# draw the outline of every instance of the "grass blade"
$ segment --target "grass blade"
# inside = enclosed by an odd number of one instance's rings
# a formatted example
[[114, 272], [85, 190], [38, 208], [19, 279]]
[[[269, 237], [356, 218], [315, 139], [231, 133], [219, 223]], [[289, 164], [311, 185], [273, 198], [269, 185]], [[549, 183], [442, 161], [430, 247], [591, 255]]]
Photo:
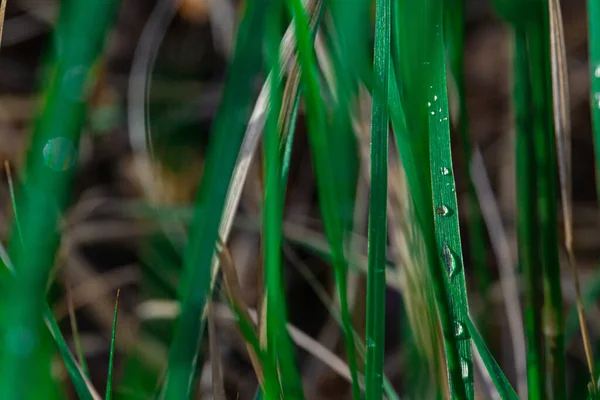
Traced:
[[384, 351], [386, 282], [385, 278], [387, 239], [387, 204], [389, 120], [387, 100], [388, 94], [388, 73], [390, 62], [391, 4], [389, 0], [376, 0], [375, 48], [374, 61], [375, 89], [373, 95], [370, 160], [371, 180], [370, 190], [368, 248], [369, 268], [367, 276], [367, 313], [366, 336], [367, 349], [365, 369], [366, 394], [367, 398], [376, 400], [382, 398], [382, 386]]
[[531, 71], [531, 95], [533, 111], [533, 123], [535, 158], [537, 177], [537, 208], [540, 254], [543, 267], [543, 289], [544, 293], [543, 330], [545, 336], [547, 373], [551, 384], [553, 396], [559, 399], [566, 398], [564, 331], [564, 327], [560, 281], [560, 267], [558, 257], [557, 213], [555, 176], [556, 164], [556, 152], [552, 136], [554, 132], [550, 50], [550, 29], [548, 2], [539, 2], [537, 16], [527, 28], [527, 41]]
[[470, 245], [469, 249], [473, 271], [479, 292], [484, 300], [487, 301], [487, 293], [490, 283], [490, 275], [486, 263], [486, 251], [485, 232], [480, 205], [476, 193], [475, 186], [470, 174], [472, 148], [468, 122], [468, 114], [466, 98], [466, 89], [464, 72], [465, 44], [465, 0], [449, 0], [446, 5], [445, 17], [446, 29], [446, 43], [448, 48], [449, 62], [458, 96], [458, 117], [456, 127], [459, 134], [463, 160], [466, 169], [468, 189], [468, 236]]
[[[44, 315], [43, 319], [47, 328], [57, 347], [61, 356], [76, 392], [80, 399], [85, 400], [100, 400], [101, 398], [89, 380], [85, 369], [78, 364], [70, 350], [59, 328], [55, 318], [47, 302], [44, 306]], [[17, 274], [7, 252], [0, 241], [0, 260], [12, 276], [13, 277]]]
[[592, 123], [595, 147], [596, 163], [596, 177], [597, 199], [600, 205], [600, 0], [588, 0], [587, 4], [588, 8], [588, 33], [589, 59], [591, 88], [590, 95], [590, 102], [592, 118]]
[[14, 222], [17, 232], [19, 240], [21, 241], [21, 245], [23, 245], [23, 235], [18, 212], [15, 191], [13, 179], [10, 164], [6, 159], [5, 162], [5, 167], [9, 189], [10, 197], [13, 210]]
[[120, 289], [117, 290], [115, 305], [114, 308], [113, 326], [112, 330], [110, 347], [109, 360], [107, 382], [105, 400], [112, 400], [113, 396], [112, 394], [113, 390], [112, 386], [114, 367], [114, 360], [116, 336], [118, 315], [118, 306], [120, 293]]
[[[302, 381], [298, 371], [295, 351], [285, 327], [287, 320], [286, 300], [283, 287], [284, 283], [281, 252], [283, 209], [283, 192], [281, 186], [281, 165], [280, 142], [278, 127], [278, 122], [281, 106], [282, 88], [281, 77], [276, 74], [271, 85], [271, 103], [265, 129], [265, 137], [264, 141], [266, 168], [266, 181], [263, 211], [264, 269], [265, 277], [267, 317], [267, 353], [272, 359], [274, 364], [278, 364], [280, 369], [280, 380], [284, 397], [303, 399]], [[283, 4], [278, 1], [271, 3], [266, 39], [267, 47], [273, 58], [269, 61], [272, 71], [279, 71], [278, 37], [279, 27], [278, 21], [283, 10]], [[281, 396], [278, 394], [268, 393], [269, 396]]]
[[190, 236], [184, 257], [184, 266], [181, 291], [182, 311], [179, 318], [169, 353], [169, 370], [167, 374], [164, 390], [164, 399], [181, 399], [189, 396], [197, 363], [200, 342], [204, 328], [204, 322], [201, 318], [210, 286], [211, 264], [225, 202], [230, 181], [243, 138], [246, 124], [246, 113], [250, 105], [252, 90], [251, 82], [260, 68], [262, 42], [267, 4], [266, 0], [256, 0], [247, 4], [245, 14], [239, 27], [235, 52], [224, 92], [224, 96], [211, 130], [211, 141], [209, 145], [204, 174], [198, 192], [196, 201], [197, 209], [192, 223]]
[[101, 400], [101, 397], [94, 388], [75, 359], [68, 346], [58, 326], [58, 324], [48, 305], [44, 305], [44, 321], [54, 340], [64, 363], [66, 367], [78, 397], [82, 400]]
[[519, 399], [517, 395], [499, 366], [492, 355], [473, 323], [470, 317], [467, 317], [466, 324], [474, 344], [477, 349], [492, 380], [502, 400], [517, 400]]
[[514, 74], [515, 74], [514, 101], [516, 112], [517, 135], [516, 141], [517, 211], [518, 256], [521, 270], [525, 276], [525, 325], [527, 345], [527, 360], [528, 394], [530, 399], [540, 399], [544, 397], [545, 389], [544, 378], [542, 329], [540, 312], [542, 293], [541, 283], [539, 277], [542, 273], [538, 258], [539, 245], [536, 227], [536, 211], [535, 200], [537, 195], [535, 166], [531, 162], [534, 157], [533, 128], [530, 120], [531, 110], [531, 90], [529, 82], [530, 70], [527, 52], [527, 41], [525, 33], [521, 30], [516, 30], [515, 37]]
[[[452, 396], [463, 399], [473, 397], [473, 380], [471, 350], [465, 338], [455, 336], [456, 326], [464, 325], [463, 319], [467, 314], [467, 304], [459, 236], [450, 148], [446, 83], [442, 27], [442, 2], [435, 0], [422, 2], [400, 1], [394, 13], [394, 31], [395, 43], [393, 47], [395, 79], [391, 83], [402, 87], [390, 90], [395, 134], [427, 249], [428, 265], [433, 285], [445, 343], [447, 363]], [[452, 286], [445, 285], [445, 275], [450, 273]], [[418, 43], [414, 39], [415, 35], [424, 39]], [[398, 97], [398, 89], [402, 90], [402, 98]], [[406, 57], [399, 54], [411, 55]]]
[[576, 303], [584, 348], [591, 380], [591, 387], [596, 391], [596, 375], [590, 338], [585, 317], [580, 285], [578, 268], [573, 248], [573, 222], [571, 168], [571, 131], [566, 53], [562, 15], [559, 2], [555, 0], [549, 0], [551, 58], [554, 122], [561, 198], [562, 202], [565, 247], [573, 277], [576, 296]]
[[352, 326], [347, 302], [346, 283], [346, 272], [347, 264], [344, 252], [344, 229], [348, 229], [348, 222], [344, 222], [345, 210], [351, 211], [353, 207], [348, 207], [343, 201], [347, 192], [347, 186], [340, 184], [340, 175], [334, 171], [341, 169], [334, 163], [337, 158], [326, 119], [325, 106], [322, 96], [316, 62], [311, 38], [308, 29], [309, 24], [302, 8], [300, 0], [292, 0], [288, 5], [295, 21], [296, 35], [298, 46], [298, 57], [302, 70], [301, 78], [307, 112], [309, 142], [316, 177], [322, 216], [328, 240], [331, 246], [334, 272], [342, 309], [343, 328], [350, 369], [353, 376], [352, 384], [353, 398], [359, 398], [355, 349]]
[[[56, 253], [59, 237], [57, 222], [67, 203], [70, 185], [75, 171], [74, 167], [80, 135], [86, 112], [86, 86], [91, 80], [92, 65], [102, 50], [105, 36], [117, 8], [117, 2], [94, 0], [83, 2], [72, 1], [61, 4], [59, 21], [54, 35], [61, 45], [54, 61], [52, 75], [46, 80], [44, 106], [35, 126], [24, 174], [29, 180], [19, 193], [17, 201], [24, 243], [28, 244], [26, 250], [18, 237], [11, 241], [10, 252], [18, 274], [17, 279], [1, 289], [2, 299], [1, 304], [11, 304], [0, 315], [0, 333], [2, 337], [15, 336], [17, 343], [3, 340], [0, 345], [0, 398], [24, 398], [47, 395], [54, 383], [47, 373], [51, 350], [43, 337], [42, 317], [48, 276]], [[31, 351], [23, 353], [20, 341], [24, 337], [32, 343]], [[32, 380], [40, 383], [35, 385], [28, 385]]]

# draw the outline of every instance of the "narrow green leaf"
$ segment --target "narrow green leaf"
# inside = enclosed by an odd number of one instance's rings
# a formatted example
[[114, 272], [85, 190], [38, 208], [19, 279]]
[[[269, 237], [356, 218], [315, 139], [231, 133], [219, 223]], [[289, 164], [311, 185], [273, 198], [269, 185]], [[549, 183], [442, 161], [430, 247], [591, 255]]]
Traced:
[[203, 178], [198, 191], [196, 202], [196, 210], [190, 229], [190, 235], [184, 257], [184, 268], [181, 280], [181, 292], [182, 310], [178, 320], [169, 353], [169, 365], [164, 390], [165, 399], [178, 400], [189, 397], [199, 356], [200, 344], [204, 329], [205, 321], [201, 318], [210, 286], [211, 263], [218, 236], [218, 231], [230, 181], [245, 131], [250, 104], [252, 100], [252, 82], [259, 70], [262, 58], [262, 42], [266, 18], [267, 0], [255, 0], [247, 3], [244, 16], [239, 27], [233, 59], [229, 72], [222, 102], [213, 123]]
[[54, 340], [67, 370], [79, 399], [84, 400], [100, 400], [101, 398], [95, 390], [81, 368], [76, 361], [67, 344], [58, 326], [58, 324], [49, 306], [46, 304], [44, 307], [44, 319], [46, 326]]
[[447, 0], [445, 6], [446, 42], [448, 49], [448, 58], [458, 97], [458, 107], [457, 126], [461, 147], [461, 153], [465, 168], [468, 186], [468, 211], [467, 215], [471, 262], [479, 291], [484, 300], [487, 301], [487, 293], [490, 283], [489, 269], [486, 264], [486, 237], [480, 205], [476, 195], [475, 186], [469, 172], [471, 168], [471, 156], [473, 152], [468, 123], [468, 114], [466, 98], [466, 89], [464, 72], [465, 40], [465, 0]]
[[[281, 1], [271, 2], [267, 27], [266, 41], [268, 52], [271, 56], [268, 61], [274, 73], [271, 86], [270, 106], [266, 124], [264, 141], [266, 168], [266, 182], [263, 211], [263, 226], [266, 298], [267, 316], [267, 352], [274, 364], [278, 364], [280, 369], [280, 379], [283, 392], [280, 396], [298, 399], [304, 398], [301, 378], [297, 366], [295, 351], [286, 328], [287, 320], [286, 300], [283, 287], [284, 283], [281, 251], [283, 211], [283, 192], [281, 186], [281, 159], [278, 123], [282, 100], [282, 80], [279, 74], [279, 58], [280, 26], [279, 22], [283, 8]], [[267, 393], [273, 397], [279, 397], [281, 394]]]
[[[48, 396], [53, 391], [54, 379], [48, 373], [52, 347], [46, 344], [42, 323], [45, 296], [49, 273], [54, 261], [59, 241], [58, 220], [67, 205], [78, 152], [79, 139], [86, 112], [86, 91], [92, 81], [92, 66], [101, 52], [106, 34], [115, 14], [118, 2], [114, 0], [92, 0], [83, 2], [70, 0], [61, 4], [59, 19], [54, 37], [58, 46], [51, 64], [52, 72], [44, 81], [44, 101], [43, 108], [34, 128], [24, 173], [28, 182], [18, 191], [17, 204], [22, 234], [22, 240], [15, 234], [10, 245], [10, 254], [18, 272], [16, 279], [0, 289], [1, 304], [11, 304], [0, 317], [0, 387], [0, 397], [8, 399], [28, 399]], [[31, 385], [32, 380], [38, 384]]]
[[[473, 384], [471, 348], [463, 337], [454, 335], [458, 326], [464, 325], [464, 319], [468, 311], [458, 221], [450, 145], [447, 95], [442, 27], [442, 2], [438, 0], [415, 2], [405, 0], [395, 3], [394, 20], [395, 25], [392, 52], [395, 78], [392, 82], [390, 104], [405, 112], [393, 111], [392, 116], [396, 140], [413, 198], [417, 218], [421, 226], [427, 251], [429, 272], [431, 276], [444, 337], [451, 393], [454, 398], [473, 398]], [[445, 278], [449, 273], [451, 286], [445, 285]]]
[[531, 90], [529, 82], [530, 70], [527, 52], [527, 40], [524, 32], [519, 28], [515, 33], [514, 68], [514, 105], [516, 112], [516, 150], [517, 216], [518, 256], [520, 268], [525, 277], [525, 324], [527, 351], [527, 365], [528, 395], [531, 400], [545, 398], [545, 368], [543, 364], [543, 341], [540, 309], [542, 296], [541, 277], [541, 266], [538, 261], [539, 244], [536, 223], [536, 206], [535, 201], [537, 194], [535, 165], [531, 161], [534, 157], [533, 131], [531, 117]]
[[483, 339], [477, 330], [469, 315], [466, 320], [468, 330], [472, 338], [474, 344], [483, 361], [486, 368], [502, 400], [518, 400], [518, 396], [508, 381], [508, 380], [495, 360], [486, 345]]
[[113, 382], [114, 359], [115, 347], [117, 326], [118, 314], [118, 305], [119, 301], [120, 289], [117, 290], [115, 305], [114, 308], [113, 325], [112, 329], [110, 347], [109, 360], [107, 382], [105, 398], [107, 400], [112, 400], [113, 396], [113, 387], [112, 380]]
[[600, 0], [588, 0], [588, 35], [590, 78], [591, 85], [590, 96], [590, 103], [592, 114], [593, 130], [595, 147], [596, 163], [596, 176], [597, 198], [600, 205]]
[[547, 2], [539, 2], [537, 18], [527, 26], [527, 41], [530, 63], [533, 130], [537, 185], [538, 192], [536, 210], [538, 221], [539, 241], [543, 278], [544, 303], [542, 316], [545, 339], [547, 372], [551, 387], [553, 397], [557, 399], [566, 399], [566, 381], [564, 335], [564, 321], [563, 317], [560, 269], [558, 254], [558, 237], [556, 171], [557, 166], [554, 134], [552, 83], [551, 77], [549, 11]]
[[389, 118], [387, 101], [389, 80], [391, 21], [391, 4], [389, 0], [376, 0], [376, 11], [374, 63], [375, 89], [373, 95], [370, 160], [371, 181], [369, 206], [368, 257], [369, 261], [367, 279], [367, 310], [366, 337], [367, 349], [365, 371], [366, 397], [370, 399], [382, 399], [385, 325], [386, 278], [385, 280], [387, 240], [387, 203]]
[[301, 80], [305, 99], [308, 127], [309, 141], [317, 183], [322, 216], [326, 232], [331, 248], [335, 278], [340, 299], [343, 328], [350, 369], [353, 376], [352, 388], [354, 398], [358, 400], [359, 396], [354, 338], [352, 334], [352, 326], [347, 302], [346, 283], [346, 275], [347, 263], [344, 252], [344, 229], [348, 229], [348, 222], [344, 223], [344, 212], [339, 210], [348, 208], [342, 204], [345, 189], [340, 185], [339, 176], [335, 171], [340, 168], [335, 163], [335, 150], [328, 125], [320, 85], [316, 59], [309, 30], [308, 18], [305, 14], [300, 0], [293, 0], [288, 3], [295, 22], [298, 51], [298, 57], [302, 70]]

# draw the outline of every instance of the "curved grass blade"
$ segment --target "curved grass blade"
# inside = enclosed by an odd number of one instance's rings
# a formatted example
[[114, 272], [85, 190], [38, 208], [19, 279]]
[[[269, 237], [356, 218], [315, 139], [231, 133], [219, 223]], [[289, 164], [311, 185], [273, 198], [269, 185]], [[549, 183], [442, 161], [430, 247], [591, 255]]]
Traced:
[[120, 289], [117, 290], [115, 305], [114, 310], [113, 325], [111, 337], [109, 359], [108, 371], [106, 391], [105, 400], [112, 400], [113, 396], [113, 389], [112, 385], [114, 368], [114, 363], [115, 343], [117, 326], [118, 314], [118, 306], [120, 293]]
[[325, 112], [325, 107], [321, 94], [316, 61], [308, 28], [308, 20], [302, 8], [300, 0], [292, 0], [288, 5], [295, 21], [296, 35], [298, 46], [298, 57], [302, 70], [301, 80], [306, 103], [308, 126], [309, 141], [317, 183], [322, 216], [328, 240], [331, 246], [334, 272], [339, 294], [342, 311], [343, 328], [351, 373], [353, 374], [352, 391], [355, 399], [359, 399], [359, 394], [354, 339], [352, 335], [352, 326], [348, 309], [346, 287], [346, 272], [347, 264], [344, 253], [344, 225], [343, 220], [340, 216], [340, 194], [343, 190], [337, 180], [336, 167], [333, 163], [335, 159], [335, 154], [328, 130]]
[[[59, 20], [54, 37], [61, 43], [51, 68], [53, 74], [46, 79], [43, 109], [34, 129], [24, 174], [27, 178], [27, 184], [19, 193], [17, 204], [21, 219], [23, 242], [28, 244], [26, 250], [18, 237], [11, 240], [10, 251], [18, 276], [15, 281], [0, 290], [2, 294], [2, 304], [10, 304], [0, 318], [0, 334], [3, 338], [14, 336], [17, 342], [4, 340], [0, 344], [0, 398], [24, 398], [45, 396], [52, 391], [53, 379], [47, 374], [51, 350], [43, 336], [42, 317], [48, 276], [58, 247], [59, 235], [57, 228], [58, 219], [67, 204], [81, 130], [86, 114], [86, 86], [92, 79], [91, 73], [92, 65], [102, 50], [105, 36], [115, 13], [117, 2], [113, 0], [107, 1], [93, 0], [84, 2], [70, 1], [61, 4]], [[32, 344], [31, 350], [23, 352], [21, 337]], [[32, 381], [39, 381], [38, 385], [27, 384]]]
[[467, 328], [472, 338], [474, 344], [477, 349], [492, 380], [502, 400], [517, 400], [519, 399], [517, 395], [504, 374], [487, 347], [483, 339], [477, 330], [470, 317], [468, 315], [466, 321]]
[[164, 392], [165, 399], [181, 399], [189, 396], [197, 364], [200, 342], [204, 328], [204, 322], [201, 318], [210, 286], [211, 266], [221, 218], [230, 181], [243, 138], [246, 124], [246, 114], [250, 104], [252, 92], [252, 80], [259, 70], [261, 61], [261, 46], [266, 18], [267, 0], [256, 0], [246, 4], [245, 14], [239, 27], [235, 52], [224, 92], [224, 97], [213, 124], [204, 173], [198, 192], [196, 201], [197, 209], [192, 223], [190, 236], [184, 257], [184, 266], [181, 290], [182, 309], [177, 325], [169, 353], [169, 370], [166, 377]]
[[366, 337], [367, 349], [365, 370], [366, 398], [377, 400], [382, 398], [382, 386], [384, 351], [386, 282], [385, 278], [387, 239], [387, 203], [389, 119], [387, 99], [388, 95], [390, 55], [391, 25], [391, 4], [389, 0], [376, 0], [376, 7], [374, 70], [376, 90], [373, 91], [373, 99], [370, 158], [371, 179], [369, 209], [368, 256], [369, 261], [367, 279], [367, 310]]

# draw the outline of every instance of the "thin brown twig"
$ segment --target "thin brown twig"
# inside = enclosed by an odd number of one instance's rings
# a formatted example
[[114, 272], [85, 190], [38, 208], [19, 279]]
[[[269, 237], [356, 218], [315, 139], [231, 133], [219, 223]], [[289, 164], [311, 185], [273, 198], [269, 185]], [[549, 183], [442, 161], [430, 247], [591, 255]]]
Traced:
[[0, 46], [1, 48], [1, 44], [3, 32], [5, 17], [5, 15], [7, 0], [2, 0], [0, 4]]

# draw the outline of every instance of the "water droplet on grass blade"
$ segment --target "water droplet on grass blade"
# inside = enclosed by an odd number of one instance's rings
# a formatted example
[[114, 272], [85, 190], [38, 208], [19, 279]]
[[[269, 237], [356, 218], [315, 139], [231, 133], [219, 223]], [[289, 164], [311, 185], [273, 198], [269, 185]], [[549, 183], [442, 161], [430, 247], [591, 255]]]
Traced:
[[446, 216], [448, 215], [450, 211], [446, 205], [441, 205], [436, 208], [436, 213], [441, 216]]
[[366, 342], [367, 348], [374, 348], [376, 347], [375, 342], [373, 339], [369, 338], [367, 338]]
[[63, 137], [57, 137], [49, 140], [45, 145], [42, 152], [45, 164], [54, 171], [59, 172], [65, 172], [75, 164], [76, 154], [75, 148], [71, 140]]
[[445, 269], [451, 279], [458, 271], [459, 267], [459, 263], [457, 262], [456, 257], [452, 251], [445, 242], [442, 249], [442, 259]]
[[469, 363], [463, 358], [462, 357], [460, 361], [461, 369], [461, 375], [463, 379], [469, 379], [471, 374], [471, 369]]
[[441, 173], [442, 175], [447, 176], [450, 174], [450, 170], [448, 168], [444, 167], [442, 168], [441, 169]]
[[454, 335], [456, 339], [464, 339], [468, 338], [468, 334], [467, 330], [465, 326], [462, 322], [456, 321], [455, 320], [454, 327]]

